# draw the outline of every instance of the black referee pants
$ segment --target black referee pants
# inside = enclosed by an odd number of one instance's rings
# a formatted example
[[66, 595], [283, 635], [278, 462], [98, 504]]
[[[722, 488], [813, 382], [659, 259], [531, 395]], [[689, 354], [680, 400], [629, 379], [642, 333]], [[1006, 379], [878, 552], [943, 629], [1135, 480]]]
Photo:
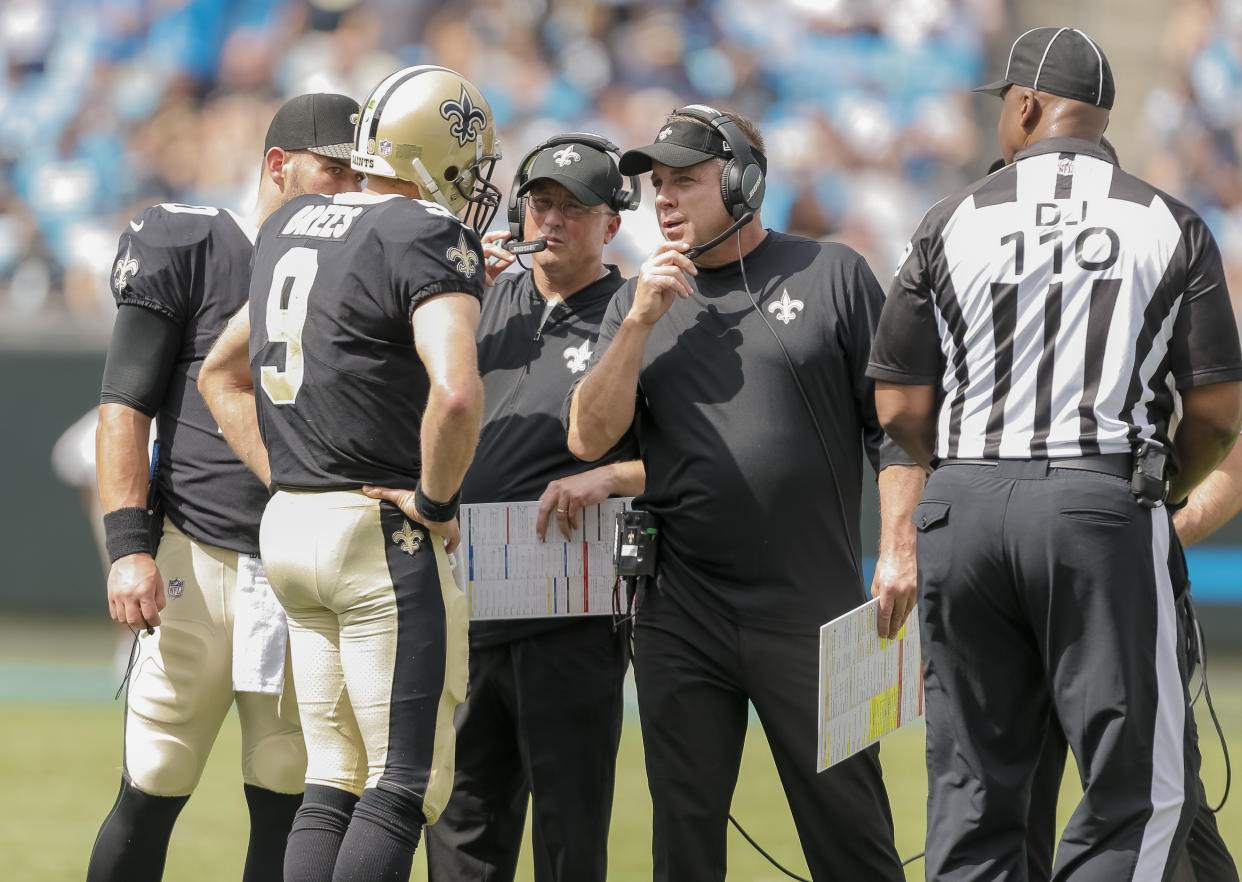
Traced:
[[913, 519], [917, 528], [929, 778], [927, 874], [928, 880], [1028, 880], [1025, 839], [1035, 774], [1054, 713], [1079, 764], [1085, 794], [1061, 837], [1052, 878], [1058, 882], [1152, 882], [1169, 879], [1195, 810], [1198, 763], [1186, 693], [1183, 636], [1175, 606], [1187, 587], [1184, 563], [1166, 510], [1140, 508], [1122, 478], [1034, 462], [1003, 461], [995, 466], [946, 464], [932, 475]]
[[623, 685], [629, 649], [623, 632], [614, 633], [610, 617], [592, 617], [549, 631], [498, 645], [471, 649], [467, 698], [457, 709], [456, 767], [452, 796], [438, 821], [425, 829], [430, 882], [495, 882], [513, 881], [525, 823], [528, 800], [533, 808], [532, 843], [536, 882], [603, 882], [607, 874], [607, 844], [612, 808], [616, 758], [623, 717]]
[[[1030, 878], [1028, 882], [1048, 882], [1051, 878], [1056, 837], [1057, 803], [1067, 755], [1068, 746], [1059, 722], [1054, 717], [1033, 782], [1027, 836], [1027, 854]], [[1178, 856], [1172, 882], [1239, 882], [1239, 874], [1233, 859], [1220, 833], [1215, 816], [1208, 807], [1207, 797], [1201, 779], [1196, 782], [1194, 815], [1191, 828], [1184, 847]], [[1197, 746], [1197, 725], [1194, 739]], [[1179, 604], [1179, 614], [1185, 607]]]
[[[637, 620], [634, 664], [652, 809], [654, 882], [717, 882], [726, 876], [726, 829], [746, 733], [749, 701], [753, 702], [773, 754], [812, 878], [818, 882], [880, 882], [905, 879], [895, 850], [892, 818], [876, 745], [825, 772], [817, 774], [818, 634], [788, 634], [743, 627], [705, 608], [691, 613], [661, 589], [644, 591]], [[762, 814], [762, 808], [742, 805], [735, 812], [743, 825]]]

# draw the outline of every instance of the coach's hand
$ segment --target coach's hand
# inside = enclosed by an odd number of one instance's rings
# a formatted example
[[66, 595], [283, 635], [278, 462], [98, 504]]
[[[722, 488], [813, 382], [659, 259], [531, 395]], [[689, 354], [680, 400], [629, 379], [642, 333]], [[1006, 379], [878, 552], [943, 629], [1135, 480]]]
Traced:
[[560, 530], [566, 540], [571, 540], [573, 531], [578, 527], [581, 513], [584, 508], [602, 502], [613, 492], [613, 470], [609, 467], [603, 467], [550, 482], [540, 498], [536, 526], [536, 536], [541, 541], [545, 540], [550, 517], [554, 514]]
[[499, 275], [515, 261], [516, 255], [504, 249], [500, 243], [512, 237], [509, 231], [494, 231], [486, 234], [482, 238], [483, 248], [486, 261], [485, 274], [485, 283], [487, 287], [491, 286]]
[[446, 552], [452, 553], [460, 543], [460, 532], [459, 523], [456, 517], [448, 521], [439, 522], [426, 520], [417, 511], [415, 503], [415, 492], [411, 490], [400, 490], [367, 485], [362, 488], [364, 494], [371, 498], [383, 500], [393, 503], [409, 518], [425, 527], [429, 532], [444, 539]]
[[913, 545], [879, 555], [871, 588], [872, 597], [878, 597], [877, 630], [879, 637], [895, 640], [917, 599], [917, 570]]
[[683, 254], [691, 247], [688, 242], [663, 242], [641, 266], [634, 299], [629, 314], [630, 318], [644, 325], [653, 326], [669, 310], [676, 299], [690, 297], [694, 289], [688, 277], [698, 275], [698, 268]]
[[117, 559], [109, 569], [107, 588], [110, 615], [116, 621], [140, 629], [153, 628], [162, 622], [159, 613], [167, 604], [162, 576], [152, 556], [144, 552], [131, 554]]

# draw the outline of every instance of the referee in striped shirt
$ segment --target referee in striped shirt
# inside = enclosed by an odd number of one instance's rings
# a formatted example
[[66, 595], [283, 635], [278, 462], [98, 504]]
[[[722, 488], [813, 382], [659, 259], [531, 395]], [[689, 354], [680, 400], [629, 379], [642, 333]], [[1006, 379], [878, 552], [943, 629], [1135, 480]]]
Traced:
[[[932, 208], [915, 234], [886, 300], [869, 363], [882, 425], [916, 461], [933, 471], [915, 515], [926, 692], [929, 789], [927, 871], [928, 880], [1026, 879], [1025, 828], [1032, 780], [1053, 712], [1079, 762], [1085, 793], [1061, 839], [1053, 874], [1056, 880], [1169, 880], [1195, 810], [1199, 760], [1186, 693], [1183, 637], [1175, 607], [1189, 587], [1183, 559], [1164, 501], [1179, 502], [1227, 454], [1242, 423], [1242, 355], [1216, 243], [1194, 211], [1116, 167], [1099, 145], [1115, 95], [1111, 71], [1098, 45], [1074, 28], [1038, 28], [1015, 40], [1004, 79], [984, 88], [1004, 98], [998, 134], [1007, 166]], [[1170, 378], [1182, 397], [1183, 414], [1173, 441], [1168, 432], [1174, 405]]]

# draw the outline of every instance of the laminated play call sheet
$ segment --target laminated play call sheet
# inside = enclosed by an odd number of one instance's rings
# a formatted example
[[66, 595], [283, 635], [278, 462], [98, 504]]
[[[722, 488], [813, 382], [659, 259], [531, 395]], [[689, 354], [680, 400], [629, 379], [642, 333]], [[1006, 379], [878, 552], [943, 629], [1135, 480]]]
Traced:
[[878, 598], [873, 600], [822, 626], [820, 632], [820, 700], [818, 754], [821, 771], [876, 742], [886, 734], [922, 716], [923, 712], [923, 691], [917, 607], [912, 608], [896, 640], [881, 639], [877, 633]]
[[615, 498], [583, 509], [578, 516], [579, 525], [568, 542], [561, 533], [554, 514], [549, 519], [546, 542], [539, 542], [535, 531], [539, 502], [469, 504], [461, 506], [459, 521], [462, 540], [456, 551], [454, 572], [460, 587], [469, 600], [471, 620], [483, 620], [611, 614], [615, 570], [612, 559], [617, 513], [628, 508], [632, 498]]

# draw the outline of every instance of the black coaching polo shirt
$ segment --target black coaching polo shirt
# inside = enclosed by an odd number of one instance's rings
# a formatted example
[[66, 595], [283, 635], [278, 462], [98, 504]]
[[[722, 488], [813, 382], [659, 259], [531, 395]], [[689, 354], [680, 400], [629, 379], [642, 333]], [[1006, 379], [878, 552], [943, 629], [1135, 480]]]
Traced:
[[[551, 481], [612, 463], [637, 458], [637, 449], [628, 435], [600, 461], [585, 464], [569, 453], [565, 428], [561, 420], [562, 406], [574, 381], [583, 375], [594, 352], [599, 325], [614, 293], [625, 282], [616, 267], [610, 266], [603, 277], [551, 307], [536, 287], [532, 271], [504, 274], [485, 292], [477, 337], [479, 366], [484, 388], [484, 419], [475, 457], [462, 486], [463, 503], [487, 503], [537, 500]], [[473, 622], [470, 629], [472, 646], [492, 645], [565, 625], [569, 620]], [[548, 541], [560, 541], [554, 520], [548, 528]]]
[[[854, 561], [861, 556], [859, 524], [864, 455], [876, 469], [909, 461], [884, 435], [876, 419], [873, 382], [865, 375], [873, 332], [882, 310], [883, 293], [863, 258], [847, 247], [771, 231], [744, 260], [745, 282], [738, 261], [719, 268], [699, 268], [690, 298], [677, 300], [652, 330], [644, 352], [637, 393], [635, 429], [647, 474], [646, 491], [635, 503], [661, 520], [657, 586], [691, 609], [706, 606], [743, 625], [806, 634], [866, 600]], [[632, 279], [614, 298], [601, 328], [596, 358], [606, 349], [633, 303], [636, 281]], [[824, 435], [821, 443], [811, 412]]]

